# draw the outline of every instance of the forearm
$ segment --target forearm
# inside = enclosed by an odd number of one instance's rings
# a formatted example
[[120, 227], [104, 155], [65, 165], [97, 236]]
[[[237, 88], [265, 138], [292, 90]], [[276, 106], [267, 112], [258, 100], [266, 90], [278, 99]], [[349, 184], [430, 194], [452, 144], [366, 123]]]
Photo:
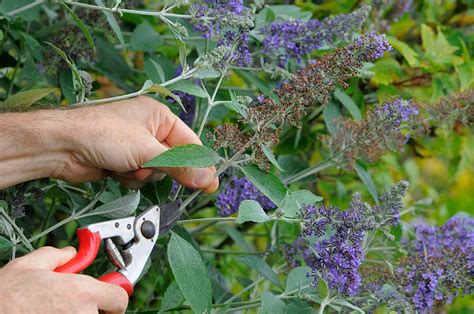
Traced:
[[25, 181], [52, 176], [63, 167], [64, 161], [70, 148], [71, 143], [68, 143], [67, 116], [63, 111], [45, 110], [41, 111], [22, 113], [4, 113], [0, 114], [0, 190]]

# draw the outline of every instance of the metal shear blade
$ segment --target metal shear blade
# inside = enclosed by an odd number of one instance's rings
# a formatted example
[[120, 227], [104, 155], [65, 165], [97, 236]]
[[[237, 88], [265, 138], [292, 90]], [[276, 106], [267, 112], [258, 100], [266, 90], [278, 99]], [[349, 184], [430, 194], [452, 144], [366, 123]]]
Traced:
[[159, 233], [160, 237], [166, 234], [176, 223], [181, 216], [182, 216], [183, 212], [178, 212], [181, 205], [181, 201], [174, 201], [160, 206], [161, 211], [160, 212], [160, 228]]

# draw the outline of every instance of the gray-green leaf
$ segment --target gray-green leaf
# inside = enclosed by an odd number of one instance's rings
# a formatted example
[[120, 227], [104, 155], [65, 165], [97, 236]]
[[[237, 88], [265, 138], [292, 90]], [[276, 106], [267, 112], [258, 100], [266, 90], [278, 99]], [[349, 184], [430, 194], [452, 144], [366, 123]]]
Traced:
[[173, 309], [179, 306], [183, 303], [185, 299], [176, 281], [173, 281], [168, 287], [165, 292], [159, 313], [164, 313], [165, 311]]
[[311, 273], [311, 268], [307, 266], [301, 266], [296, 268], [292, 269], [288, 275], [286, 285], [285, 292], [288, 293], [297, 291], [304, 292], [311, 290], [309, 286], [311, 282], [311, 279], [307, 277], [307, 273]]
[[285, 314], [286, 312], [286, 304], [276, 296], [273, 294], [267, 291], [265, 291], [262, 295], [262, 304], [261, 313], [264, 314]]
[[356, 162], [354, 166], [355, 169], [358, 175], [366, 186], [376, 203], [378, 204], [379, 199], [377, 190], [370, 174], [360, 163]]
[[271, 149], [268, 147], [262, 144], [260, 146], [265, 155], [268, 159], [275, 167], [281, 171], [285, 171], [284, 170], [280, 165], [276, 159]]
[[355, 120], [360, 120], [362, 117], [361, 113], [358, 107], [351, 97], [344, 92], [341, 88], [337, 88], [334, 93], [334, 95], [342, 104], [348, 111]]
[[[103, 10], [102, 12], [103, 12], [106, 17], [107, 21], [119, 40], [120, 44], [124, 45], [124, 38], [119, 25], [118, 24], [115, 18], [113, 13], [108, 11]], [[98, 6], [105, 7], [105, 5], [102, 0], [95, 0], [95, 1]]]
[[239, 207], [238, 214], [236, 222], [240, 224], [251, 221], [252, 222], [262, 223], [268, 221], [269, 219], [268, 215], [265, 212], [259, 203], [253, 200], [244, 200]]
[[0, 251], [9, 249], [15, 245], [10, 241], [2, 236], [0, 236]]
[[83, 217], [91, 216], [95, 215], [99, 215], [111, 218], [121, 218], [126, 217], [132, 214], [137, 208], [139, 204], [140, 200], [140, 192], [136, 192], [127, 195], [105, 204], [100, 206], [89, 212], [84, 215]]
[[274, 203], [278, 205], [282, 202], [286, 195], [287, 189], [278, 177], [271, 173], [267, 173], [261, 170], [255, 165], [251, 165], [240, 168], [247, 178], [264, 194]]
[[212, 299], [212, 290], [210, 281], [207, 274], [207, 270], [198, 252], [193, 247], [193, 246], [172, 231], [167, 251], [169, 263], [177, 283], [182, 293], [194, 312], [199, 313], [210, 312]]
[[221, 160], [221, 157], [215, 152], [209, 148], [202, 145], [192, 144], [174, 147], [159, 155], [143, 165], [144, 168], [159, 167], [180, 167], [205, 168], [215, 165]]
[[208, 96], [206, 92], [200, 87], [193, 83], [187, 80], [181, 80], [179, 81], [174, 83], [168, 86], [168, 89], [172, 91], [181, 91], [186, 93], [192, 95], [199, 97], [204, 98]]
[[130, 44], [130, 48], [133, 50], [153, 50], [163, 44], [163, 41], [159, 33], [155, 31], [151, 25], [147, 23], [142, 23], [136, 28], [132, 34]]
[[88, 28], [87, 27], [77, 15], [65, 4], [61, 2], [60, 3], [61, 5], [65, 10], [68, 13], [79, 28], [83, 34], [87, 41], [89, 45], [95, 53], [96, 49], [94, 42], [94, 41]]
[[267, 263], [262, 259], [255, 256], [243, 255], [245, 256], [240, 256], [236, 257], [236, 260], [245, 264], [250, 268], [255, 270], [261, 275], [268, 279], [273, 283], [279, 287], [282, 287], [277, 275]]
[[323, 200], [323, 198], [314, 194], [310, 191], [306, 190], [300, 190], [288, 193], [281, 205], [280, 209], [284, 214], [285, 217], [290, 218], [296, 218], [303, 205], [312, 205]]

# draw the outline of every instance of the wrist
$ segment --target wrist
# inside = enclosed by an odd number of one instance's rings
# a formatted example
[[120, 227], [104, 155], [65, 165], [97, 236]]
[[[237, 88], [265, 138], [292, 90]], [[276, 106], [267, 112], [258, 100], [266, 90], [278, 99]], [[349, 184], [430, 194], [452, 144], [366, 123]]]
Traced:
[[9, 113], [0, 115], [0, 121], [2, 125], [2, 129], [0, 132], [0, 148], [3, 152], [0, 158], [0, 189], [5, 188], [23, 182], [52, 176], [63, 169], [73, 144], [69, 142], [68, 136], [69, 130], [67, 119], [66, 111], [56, 110], [46, 110], [24, 113]]

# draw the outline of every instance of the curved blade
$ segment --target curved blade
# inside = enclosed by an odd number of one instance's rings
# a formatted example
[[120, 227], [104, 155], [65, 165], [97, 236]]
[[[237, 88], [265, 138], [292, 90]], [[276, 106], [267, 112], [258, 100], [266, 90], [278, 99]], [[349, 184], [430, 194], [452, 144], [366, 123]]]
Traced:
[[160, 237], [167, 233], [176, 223], [184, 212], [179, 212], [180, 204], [181, 206], [181, 201], [175, 201], [173, 202], [167, 203], [161, 206], [160, 207], [161, 211], [160, 212], [160, 226], [159, 235]]

